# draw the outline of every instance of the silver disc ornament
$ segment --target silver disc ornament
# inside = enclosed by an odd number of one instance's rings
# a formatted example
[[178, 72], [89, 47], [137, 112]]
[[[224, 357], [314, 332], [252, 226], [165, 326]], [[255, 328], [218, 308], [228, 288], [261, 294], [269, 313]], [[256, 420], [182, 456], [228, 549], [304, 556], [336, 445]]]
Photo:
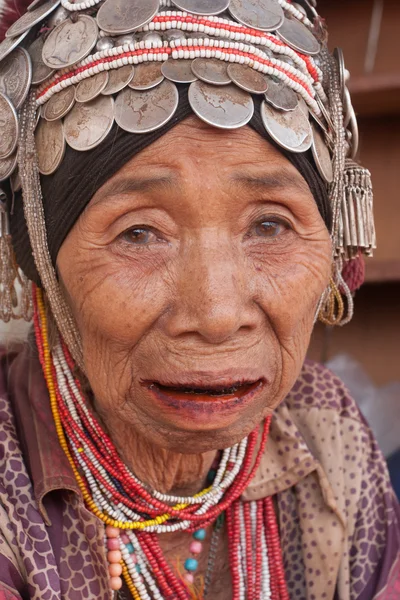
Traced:
[[48, 78], [54, 73], [54, 69], [47, 66], [43, 61], [42, 57], [42, 53], [44, 42], [43, 37], [39, 37], [29, 46], [28, 50], [32, 63], [32, 84], [37, 85], [43, 82]]
[[173, 0], [174, 5], [181, 10], [186, 11], [193, 14], [206, 16], [211, 15], [216, 15], [221, 13], [228, 9], [231, 0]]
[[17, 153], [13, 153], [10, 157], [4, 159], [0, 159], [0, 182], [4, 181], [10, 177], [14, 171], [17, 165]]
[[261, 115], [263, 123], [267, 132], [278, 145], [291, 152], [303, 152], [307, 150], [311, 147], [312, 139], [312, 133], [310, 124], [308, 119], [300, 107], [297, 107], [294, 111], [286, 112], [279, 111], [274, 108], [264, 101], [261, 106]]
[[30, 87], [32, 75], [32, 65], [30, 57], [26, 50], [22, 48], [16, 48], [13, 52], [6, 57], [0, 64], [0, 91], [8, 97], [16, 109], [20, 108], [27, 96]]
[[19, 36], [15, 38], [5, 38], [0, 44], [0, 62], [15, 49], [28, 34], [30, 32], [26, 31]]
[[299, 101], [298, 96], [294, 91], [285, 84], [279, 80], [267, 77], [268, 84], [268, 88], [265, 94], [265, 98], [273, 107], [283, 111], [293, 111], [297, 106]]
[[6, 33], [6, 37], [16, 37], [29, 30], [36, 25], [44, 21], [46, 17], [52, 13], [56, 8], [60, 4], [61, 0], [48, 0], [48, 1], [34, 9], [23, 14], [18, 20], [13, 23]]
[[191, 67], [193, 72], [197, 78], [207, 83], [220, 86], [221, 85], [227, 85], [231, 83], [231, 79], [228, 73], [228, 66], [226, 62], [215, 58], [208, 59], [206, 58], [197, 58], [193, 60]]
[[129, 87], [133, 89], [133, 90], [142, 91], [148, 90], [158, 86], [164, 79], [164, 76], [161, 71], [161, 63], [157, 62], [151, 62], [147, 63], [143, 63], [135, 67], [133, 77], [129, 83]]
[[233, 84], [222, 87], [217, 87], [201, 81], [196, 81], [190, 85], [189, 92], [189, 103], [194, 113], [205, 122], [215, 127], [225, 129], [235, 129], [245, 125], [251, 120], [254, 112], [254, 105], [252, 97], [246, 92]]
[[183, 59], [169, 59], [162, 64], [161, 69], [162, 74], [169, 80], [174, 82], [183, 84], [187, 83], [191, 83], [197, 80], [196, 76], [193, 72], [191, 66], [192, 61]]
[[113, 69], [108, 72], [109, 76], [107, 85], [105, 87], [102, 92], [103, 95], [111, 95], [116, 93], [122, 90], [129, 84], [132, 79], [134, 75], [134, 67], [130, 65], [126, 65], [117, 69]]
[[155, 88], [141, 92], [134, 90], [129, 87], [119, 93], [115, 101], [115, 119], [118, 125], [126, 131], [133, 133], [145, 133], [157, 130], [169, 121], [174, 115], [179, 103], [179, 96], [177, 88], [174, 83], [164, 80], [160, 85]]
[[69, 18], [53, 29], [45, 41], [43, 48], [43, 62], [52, 69], [59, 69], [71, 66], [86, 57], [95, 46], [97, 41], [98, 34], [98, 30], [96, 22], [92, 17], [80, 14], [75, 21]]
[[54, 121], [62, 118], [71, 110], [75, 103], [75, 86], [70, 86], [60, 92], [53, 95], [43, 107], [42, 116], [46, 121]]
[[229, 11], [234, 18], [241, 23], [249, 27], [258, 29], [264, 31], [275, 31], [281, 26], [284, 20], [284, 12], [277, 0], [231, 0], [229, 7]]
[[126, 33], [130, 33], [145, 25], [152, 20], [159, 10], [159, 0], [106, 0], [101, 6], [97, 14], [97, 22], [100, 29], [112, 35], [121, 35]]
[[237, 63], [228, 64], [228, 74], [232, 81], [234, 83], [242, 89], [250, 93], [257, 94], [264, 94], [268, 89], [268, 82], [265, 76], [261, 73], [246, 65], [242, 65]]
[[91, 77], [87, 78], [83, 80], [76, 86], [75, 93], [75, 98], [77, 102], [88, 102], [96, 98], [103, 91], [107, 84], [109, 75], [107, 71], [103, 71]]
[[330, 153], [324, 138], [321, 132], [318, 128], [316, 124], [312, 123], [312, 129], [313, 139], [311, 148], [315, 163], [320, 174], [327, 183], [332, 183], [333, 179], [333, 167]]
[[78, 151], [87, 151], [99, 145], [106, 137], [112, 128], [114, 121], [114, 101], [112, 97], [101, 95], [89, 103], [76, 103], [74, 107], [64, 120], [64, 132], [65, 138], [69, 146]]
[[294, 18], [285, 18], [285, 19], [282, 25], [277, 32], [278, 36], [291, 47], [298, 52], [308, 55], [315, 55], [319, 53], [321, 48], [320, 44], [311, 31], [301, 22]]
[[61, 120], [51, 122], [41, 119], [35, 132], [35, 142], [38, 160], [39, 172], [44, 175], [49, 175], [55, 172], [61, 163], [64, 156], [66, 146], [63, 131], [63, 125]]

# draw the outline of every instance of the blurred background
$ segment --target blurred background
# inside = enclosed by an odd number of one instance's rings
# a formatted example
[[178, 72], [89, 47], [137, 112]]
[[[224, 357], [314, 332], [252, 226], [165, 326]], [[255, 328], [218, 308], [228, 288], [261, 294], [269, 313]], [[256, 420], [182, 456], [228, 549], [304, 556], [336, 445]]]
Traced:
[[400, 0], [318, 0], [318, 13], [327, 20], [330, 50], [338, 46], [343, 49], [347, 68], [350, 72], [349, 86], [360, 129], [359, 161], [372, 172], [375, 197], [375, 212], [378, 246], [374, 257], [366, 260], [366, 282], [356, 295], [354, 320], [344, 328], [329, 328], [317, 325], [309, 352], [311, 358], [328, 364], [346, 383], [371, 425], [388, 460], [394, 483], [400, 498], [400, 92]]
[[[351, 75], [349, 85], [360, 128], [360, 143], [359, 160], [372, 171], [375, 195], [375, 207], [378, 247], [374, 257], [367, 260], [366, 282], [356, 296], [355, 304], [356, 308], [353, 321], [343, 328], [333, 328], [317, 325], [309, 350], [309, 357], [326, 364], [344, 380], [371, 425], [388, 460], [394, 484], [400, 498], [400, 231], [400, 0], [318, 0], [318, 13], [326, 19], [329, 30], [329, 44], [332, 51], [337, 45], [343, 49], [347, 68]], [[27, 329], [24, 323], [14, 323], [10, 326], [0, 326], [0, 339], [9, 343], [16, 338], [26, 335]]]

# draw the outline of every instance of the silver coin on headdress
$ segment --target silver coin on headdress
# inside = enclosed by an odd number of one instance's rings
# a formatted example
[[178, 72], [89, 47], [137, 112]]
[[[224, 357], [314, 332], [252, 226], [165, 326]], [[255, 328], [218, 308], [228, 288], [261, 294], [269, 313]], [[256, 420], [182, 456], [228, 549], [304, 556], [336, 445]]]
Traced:
[[0, 62], [15, 49], [28, 34], [30, 31], [26, 31], [19, 36], [15, 38], [5, 38], [0, 44]]
[[0, 158], [8, 158], [14, 151], [17, 146], [19, 129], [17, 112], [6, 95], [0, 93]]
[[282, 25], [284, 18], [284, 12], [277, 0], [231, 0], [229, 7], [229, 11], [234, 18], [241, 23], [249, 27], [258, 29], [264, 31], [274, 31]]
[[23, 14], [18, 20], [13, 23], [6, 33], [6, 37], [16, 37], [29, 30], [34, 26], [44, 21], [46, 17], [52, 13], [56, 8], [60, 4], [61, 0], [48, 0], [48, 1], [34, 9]]
[[101, 29], [113, 35], [119, 35], [132, 32], [145, 25], [152, 20], [159, 10], [159, 0], [106, 0], [101, 6], [97, 14], [97, 23]]
[[311, 148], [315, 163], [320, 174], [327, 183], [331, 183], [333, 180], [333, 168], [331, 156], [325, 140], [321, 132], [315, 123], [311, 124], [313, 136], [313, 140]]
[[221, 85], [227, 85], [232, 82], [227, 69], [228, 66], [226, 62], [215, 58], [207, 59], [209, 58], [195, 58], [191, 64], [192, 71], [197, 77], [199, 79], [207, 83], [220, 86]]
[[63, 125], [61, 120], [49, 122], [41, 119], [35, 133], [35, 142], [37, 153], [39, 171], [43, 175], [49, 175], [55, 172], [61, 163], [64, 156], [66, 146], [63, 131]]
[[298, 106], [298, 95], [294, 91], [281, 81], [280, 81], [267, 76], [268, 85], [268, 89], [265, 95], [266, 101], [273, 106], [273, 107], [283, 111], [292, 111]]
[[161, 67], [161, 71], [164, 76], [171, 81], [182, 84], [189, 83], [196, 81], [197, 79], [196, 75], [193, 72], [191, 66], [191, 60], [179, 59], [169, 59], [163, 63]]
[[48, 121], [54, 121], [62, 118], [67, 115], [75, 104], [75, 86], [69, 86], [60, 92], [52, 96], [45, 105], [43, 105], [41, 114], [44, 119]]
[[0, 182], [4, 181], [10, 177], [14, 171], [17, 165], [17, 152], [8, 157], [4, 159], [0, 159]]
[[68, 67], [85, 58], [96, 45], [98, 34], [98, 30], [96, 22], [91, 16], [81, 14], [74, 21], [70, 18], [63, 22], [52, 31], [46, 39], [43, 48], [43, 60], [45, 64], [52, 68], [57, 69]]
[[231, 0], [172, 0], [174, 5], [181, 10], [186, 11], [193, 14], [206, 16], [209, 15], [216, 15], [221, 13], [225, 11], [229, 6]]
[[75, 93], [75, 98], [77, 102], [88, 102], [96, 98], [103, 91], [106, 86], [108, 81], [109, 75], [107, 71], [103, 71], [91, 77], [87, 78], [83, 80], [76, 86]]
[[312, 139], [312, 133], [309, 121], [302, 109], [298, 106], [295, 110], [288, 112], [279, 111], [274, 108], [264, 101], [261, 106], [261, 114], [262, 120], [267, 132], [275, 142], [285, 149], [294, 152], [303, 152], [307, 150], [311, 147]]
[[13, 52], [6, 57], [0, 64], [0, 91], [8, 97], [16, 109], [20, 108], [27, 96], [30, 87], [32, 75], [32, 65], [30, 57], [26, 50], [22, 48], [16, 48]]
[[64, 132], [65, 138], [69, 146], [78, 151], [87, 151], [99, 145], [106, 137], [112, 128], [114, 121], [114, 101], [112, 97], [101, 95], [89, 103], [76, 103], [74, 107], [64, 120]]
[[109, 74], [108, 82], [102, 92], [103, 95], [111, 95], [116, 93], [122, 90], [129, 84], [132, 79], [134, 75], [134, 67], [130, 65], [126, 65], [117, 69], [113, 69], [108, 72]]
[[327, 126], [320, 117], [316, 115], [312, 109], [310, 108], [302, 97], [298, 96], [299, 107], [300, 107], [307, 118], [312, 117], [315, 125], [315, 122], [326, 135], [328, 140], [330, 141], [331, 137], [328, 132]]
[[194, 113], [205, 122], [216, 127], [224, 129], [235, 129], [245, 125], [251, 120], [254, 112], [254, 104], [251, 95], [232, 84], [222, 87], [214, 86], [201, 81], [198, 81], [191, 84], [189, 88], [189, 102]]
[[164, 80], [164, 76], [161, 71], [161, 63], [157, 62], [151, 62], [147, 63], [142, 63], [135, 67], [134, 75], [129, 83], [129, 87], [138, 91], [145, 91], [156, 87]]
[[228, 75], [234, 83], [242, 89], [250, 93], [257, 94], [264, 94], [268, 89], [268, 82], [266, 78], [263, 74], [248, 66], [236, 63], [228, 64]]
[[179, 95], [175, 84], [165, 79], [158, 87], [149, 90], [141, 92], [134, 90], [129, 87], [119, 93], [115, 101], [115, 119], [118, 125], [126, 131], [133, 133], [147, 133], [158, 129], [168, 122], [174, 115], [179, 103]]
[[29, 46], [28, 50], [32, 63], [32, 84], [37, 85], [43, 82], [54, 73], [54, 69], [50, 68], [43, 62], [42, 55], [42, 51], [44, 43], [43, 37], [39, 37]]
[[298, 52], [309, 55], [314, 55], [319, 53], [321, 48], [320, 44], [311, 31], [302, 23], [295, 18], [285, 18], [285, 19], [282, 25], [277, 32], [277, 35], [288, 45]]

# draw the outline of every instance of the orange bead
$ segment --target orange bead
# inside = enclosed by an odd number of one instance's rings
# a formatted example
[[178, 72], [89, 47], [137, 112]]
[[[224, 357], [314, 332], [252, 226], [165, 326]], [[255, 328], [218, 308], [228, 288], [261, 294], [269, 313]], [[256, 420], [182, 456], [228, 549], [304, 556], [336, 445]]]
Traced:
[[109, 565], [109, 573], [111, 577], [120, 577], [122, 573], [122, 568], [121, 564], [116, 564], [114, 563]]
[[118, 550], [112, 550], [107, 553], [107, 558], [109, 563], [117, 563], [117, 564], [121, 562], [122, 558], [121, 552]]
[[120, 590], [122, 586], [122, 579], [119, 577], [111, 577], [109, 582], [110, 588], [111, 590], [116, 591]]

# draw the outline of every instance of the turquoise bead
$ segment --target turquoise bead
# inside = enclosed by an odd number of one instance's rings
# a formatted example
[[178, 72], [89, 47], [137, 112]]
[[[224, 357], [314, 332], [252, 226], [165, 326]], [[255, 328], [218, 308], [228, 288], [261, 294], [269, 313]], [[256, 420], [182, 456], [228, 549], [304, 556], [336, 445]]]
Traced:
[[135, 567], [136, 572], [139, 574], [141, 573], [141, 569], [140, 565], [136, 564]]
[[188, 558], [185, 562], [184, 564], [184, 568], [189, 572], [196, 571], [198, 567], [198, 562], [196, 559], [192, 558]]
[[193, 533], [193, 538], [199, 541], [204, 541], [206, 537], [206, 530], [204, 529], [199, 529]]
[[126, 547], [129, 553], [132, 554], [134, 553], [134, 548], [132, 543], [128, 543], [127, 545], [126, 543]]
[[207, 482], [209, 483], [213, 483], [216, 476], [216, 470], [214, 469], [210, 469], [207, 476]]

